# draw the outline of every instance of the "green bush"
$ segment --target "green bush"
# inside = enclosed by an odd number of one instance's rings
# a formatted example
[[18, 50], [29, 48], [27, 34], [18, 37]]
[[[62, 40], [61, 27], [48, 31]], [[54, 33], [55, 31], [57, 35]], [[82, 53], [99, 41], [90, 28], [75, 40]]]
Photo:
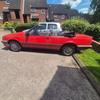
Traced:
[[92, 36], [93, 36], [94, 40], [100, 41], [100, 25], [98, 24], [93, 24], [89, 25], [85, 33], [86, 34]]
[[38, 22], [34, 22], [30, 23], [26, 23], [17, 25], [18, 26], [14, 29], [18, 32], [22, 31], [28, 29], [29, 29], [38, 24], [36, 23]]
[[5, 29], [12, 31], [10, 32], [15, 32], [15, 29], [17, 25], [17, 23], [13, 22], [5, 22], [3, 25]]
[[2, 23], [0, 23], [0, 27], [2, 27]]
[[83, 19], [78, 18], [75, 18], [67, 20], [62, 23], [62, 28], [65, 30], [74, 31], [75, 32], [82, 33], [92, 36], [94, 40], [99, 41], [100, 41], [100, 23], [94, 24], [89, 24], [89, 22]]
[[87, 26], [89, 26], [89, 22], [83, 19], [79, 18], [75, 18], [67, 20], [62, 24], [62, 28], [65, 30], [73, 31], [76, 32], [83, 33], [87, 30]]

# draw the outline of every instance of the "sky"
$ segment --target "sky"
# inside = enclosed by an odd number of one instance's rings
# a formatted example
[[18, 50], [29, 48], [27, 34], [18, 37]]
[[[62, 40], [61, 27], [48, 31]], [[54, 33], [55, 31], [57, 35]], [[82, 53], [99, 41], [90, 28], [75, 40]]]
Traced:
[[70, 3], [71, 7], [74, 9], [76, 9], [80, 12], [84, 13], [88, 13], [89, 8], [90, 6], [91, 0], [48, 0], [48, 3], [51, 4], [65, 4]]

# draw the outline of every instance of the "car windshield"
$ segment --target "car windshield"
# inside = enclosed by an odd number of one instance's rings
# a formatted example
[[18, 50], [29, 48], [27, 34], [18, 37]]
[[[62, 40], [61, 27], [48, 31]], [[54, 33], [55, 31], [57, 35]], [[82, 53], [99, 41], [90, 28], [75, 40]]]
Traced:
[[[30, 35], [35, 34], [36, 35], [38, 33], [43, 32], [44, 28], [44, 25], [35, 25], [35, 26], [30, 29], [29, 29], [25, 31], [23, 31], [27, 34], [32, 34]], [[35, 33], [34, 34], [34, 32], [35, 32]]]
[[37, 25], [33, 26], [33, 27], [29, 29], [28, 28], [26, 32], [30, 32], [31, 30], [35, 30], [38, 29], [36, 30], [42, 29], [46, 29], [44, 27], [46, 26], [43, 25]]
[[30, 28], [28, 32], [32, 31], [30, 30], [34, 30], [39, 26], [37, 25], [33, 26], [32, 28]]

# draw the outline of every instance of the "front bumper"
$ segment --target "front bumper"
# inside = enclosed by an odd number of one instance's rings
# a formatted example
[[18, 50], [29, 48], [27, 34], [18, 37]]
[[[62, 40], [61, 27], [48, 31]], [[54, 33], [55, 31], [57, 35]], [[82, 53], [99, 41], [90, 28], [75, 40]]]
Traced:
[[4, 40], [2, 41], [1, 41], [5, 47], [9, 47], [8, 41]]

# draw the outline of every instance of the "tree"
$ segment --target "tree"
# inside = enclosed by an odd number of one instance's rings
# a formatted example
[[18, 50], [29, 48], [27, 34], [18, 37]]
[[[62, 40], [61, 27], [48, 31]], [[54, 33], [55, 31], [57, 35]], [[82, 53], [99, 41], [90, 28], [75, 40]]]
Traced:
[[91, 10], [93, 10], [94, 13], [93, 18], [94, 20], [92, 21], [96, 22], [100, 22], [100, 0], [91, 0], [91, 6], [90, 4]]
[[66, 10], [67, 9], [71, 9], [71, 7], [70, 3], [66, 4], [65, 5]]

